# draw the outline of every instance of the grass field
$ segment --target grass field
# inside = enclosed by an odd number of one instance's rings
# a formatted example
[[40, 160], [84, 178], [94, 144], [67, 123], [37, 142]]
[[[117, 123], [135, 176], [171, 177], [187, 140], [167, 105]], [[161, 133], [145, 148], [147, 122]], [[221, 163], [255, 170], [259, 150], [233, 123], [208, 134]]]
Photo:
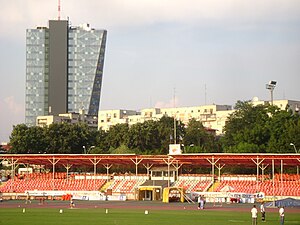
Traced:
[[[0, 225], [78, 225], [136, 225], [188, 225], [230, 225], [234, 224], [239, 225], [251, 225], [251, 217], [250, 212], [211, 210], [149, 210], [147, 215], [144, 209], [108, 209], [108, 213], [106, 213], [106, 209], [101, 208], [87, 209], [63, 209], [63, 213], [59, 213], [60, 209], [54, 208], [26, 208], [24, 213], [22, 207], [20, 208], [0, 208]], [[263, 223], [258, 217], [258, 224], [275, 225], [279, 224], [278, 212], [269, 212], [267, 215], [267, 221]], [[300, 213], [286, 213], [286, 218], [285, 225], [293, 225], [300, 224]]]

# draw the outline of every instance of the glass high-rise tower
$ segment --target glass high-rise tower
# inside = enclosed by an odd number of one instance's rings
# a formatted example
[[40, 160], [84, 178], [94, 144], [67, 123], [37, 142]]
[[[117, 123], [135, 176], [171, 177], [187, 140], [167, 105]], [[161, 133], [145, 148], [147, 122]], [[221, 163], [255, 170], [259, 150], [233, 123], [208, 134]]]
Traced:
[[49, 27], [38, 27], [35, 29], [28, 29], [26, 32], [26, 82], [25, 123], [28, 125], [35, 125], [37, 116], [52, 115], [57, 115], [61, 113], [78, 112], [83, 108], [88, 115], [98, 115], [100, 100], [105, 50], [107, 31], [93, 29], [87, 24], [80, 26], [69, 26], [68, 20], [49, 20]]

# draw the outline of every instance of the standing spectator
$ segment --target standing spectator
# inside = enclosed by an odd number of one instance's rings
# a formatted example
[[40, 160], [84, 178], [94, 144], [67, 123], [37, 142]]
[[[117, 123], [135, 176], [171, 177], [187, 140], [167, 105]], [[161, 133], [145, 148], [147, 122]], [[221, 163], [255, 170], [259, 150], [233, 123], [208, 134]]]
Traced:
[[70, 201], [70, 208], [74, 208], [75, 206], [75, 204], [73, 198], [71, 198]]
[[284, 206], [281, 206], [279, 210], [280, 221], [280, 225], [284, 225]]
[[251, 209], [252, 221], [252, 225], [257, 225], [257, 215], [258, 211], [257, 210], [256, 205], [253, 205], [253, 208]]
[[262, 202], [260, 207], [261, 215], [262, 222], [265, 222], [265, 213], [264, 202]]
[[200, 196], [200, 209], [204, 209], [204, 196]]
[[201, 205], [201, 197], [202, 196], [198, 195], [198, 200], [197, 198], [198, 205], [198, 209], [200, 209]]
[[205, 201], [204, 196], [200, 195], [198, 197], [198, 202], [197, 200], [198, 204], [198, 209], [204, 209], [204, 207]]
[[28, 191], [27, 191], [26, 195], [26, 199], [25, 204], [29, 203], [27, 202], [31, 203], [30, 195]]

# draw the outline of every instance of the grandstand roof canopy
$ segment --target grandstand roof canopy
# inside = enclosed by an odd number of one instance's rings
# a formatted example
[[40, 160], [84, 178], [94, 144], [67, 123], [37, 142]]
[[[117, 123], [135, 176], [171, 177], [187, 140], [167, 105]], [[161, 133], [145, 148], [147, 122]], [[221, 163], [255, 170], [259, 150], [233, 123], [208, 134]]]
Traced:
[[258, 165], [272, 165], [273, 162], [275, 166], [282, 165], [285, 167], [292, 167], [300, 165], [300, 154], [241, 154], [209, 153], [203, 154], [191, 154], [169, 155], [148, 155], [126, 154], [48, 154], [0, 154], [0, 160], [7, 160], [11, 163], [20, 164], [30, 164], [52, 166], [58, 166], [71, 165], [76, 166], [83, 165], [90, 166], [99, 164], [108, 165], [127, 165], [131, 167], [139, 166], [143, 165], [162, 166], [172, 165], [196, 167], [209, 167], [213, 164], [217, 165], [236, 166], [256, 167]]

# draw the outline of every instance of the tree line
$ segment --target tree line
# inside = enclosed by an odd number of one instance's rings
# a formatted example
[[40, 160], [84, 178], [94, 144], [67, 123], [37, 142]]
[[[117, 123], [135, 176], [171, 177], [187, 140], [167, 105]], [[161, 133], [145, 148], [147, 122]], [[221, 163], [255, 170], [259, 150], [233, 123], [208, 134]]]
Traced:
[[[52, 124], [48, 127], [29, 127], [24, 124], [15, 125], [10, 136], [11, 153], [26, 154], [81, 154], [85, 153], [90, 154], [123, 154], [127, 153], [146, 154], [168, 154], [169, 145], [175, 142], [181, 145], [183, 153], [285, 153], [294, 153], [295, 149], [289, 144], [292, 143], [296, 146], [300, 147], [300, 117], [298, 113], [294, 113], [290, 110], [280, 110], [278, 107], [270, 105], [262, 105], [254, 106], [248, 101], [243, 102], [239, 101], [235, 106], [236, 111], [230, 115], [224, 128], [225, 132], [223, 136], [216, 136], [211, 133], [203, 126], [201, 122], [192, 118], [186, 126], [180, 121], [174, 121], [174, 118], [165, 116], [158, 120], [150, 120], [143, 123], [138, 123], [130, 126], [127, 124], [118, 124], [111, 127], [108, 131], [92, 129], [83, 123], [73, 124], [64, 123]], [[176, 132], [174, 132], [174, 123], [176, 127]]]

